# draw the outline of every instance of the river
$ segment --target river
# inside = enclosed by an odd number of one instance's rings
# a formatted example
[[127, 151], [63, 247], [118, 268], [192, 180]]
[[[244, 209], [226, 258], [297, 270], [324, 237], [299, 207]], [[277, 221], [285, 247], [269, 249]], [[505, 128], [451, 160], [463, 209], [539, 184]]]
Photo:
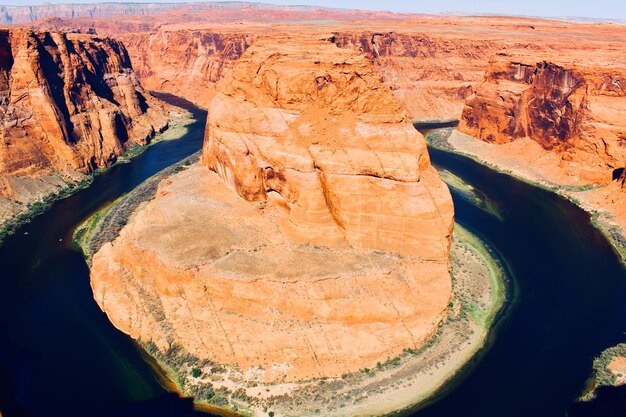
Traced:
[[488, 346], [461, 375], [427, 406], [409, 415], [416, 417], [561, 417], [566, 415], [607, 417], [626, 415], [626, 397], [621, 390], [601, 395], [599, 400], [590, 404], [576, 405], [575, 400], [582, 392], [591, 373], [593, 358], [606, 348], [626, 340], [626, 274], [608, 242], [591, 224], [589, 215], [566, 199], [488, 168], [468, 158], [430, 148], [431, 159], [438, 169], [445, 169], [466, 181], [487, 200], [492, 211], [481, 210], [453, 190], [455, 220], [492, 245], [506, 263], [512, 279], [508, 303], [491, 334]]
[[[589, 376], [593, 357], [605, 348], [626, 340], [626, 275], [604, 237], [591, 226], [588, 215], [565, 199], [493, 171], [466, 158], [431, 149], [432, 162], [462, 178], [489, 199], [494, 210], [481, 210], [453, 191], [457, 221], [490, 243], [499, 253], [512, 274], [511, 298], [491, 335], [487, 348], [428, 405], [408, 414], [417, 417], [518, 417], [560, 417], [583, 408], [571, 408]], [[182, 139], [154, 144], [130, 163], [119, 165], [97, 177], [87, 189], [57, 203], [5, 241], [0, 250], [0, 405], [4, 417], [109, 416], [206, 416], [193, 410], [191, 401], [169, 394], [133, 342], [110, 324], [93, 299], [87, 267], [79, 250], [70, 243], [73, 229], [95, 211], [130, 190], [155, 173], [201, 149], [206, 114], [183, 100], [165, 95], [166, 100], [193, 111], [197, 121]], [[587, 404], [583, 415], [608, 417], [626, 406], [623, 396], [606, 396], [612, 400]], [[610, 412], [598, 413], [610, 403]]]
[[94, 301], [89, 282], [89, 272], [81, 253], [71, 242], [72, 230], [91, 214], [135, 187], [149, 177], [199, 150], [202, 145], [206, 113], [184, 100], [171, 96], [160, 96], [169, 102], [191, 110], [197, 120], [182, 139], [156, 143], [129, 163], [116, 165], [107, 172], [96, 177], [90, 187], [56, 203], [47, 211], [9, 237], [0, 248], [0, 409], [5, 417], [76, 416], [175, 416], [207, 415], [193, 412], [192, 403], [168, 392], [131, 340], [113, 327]]

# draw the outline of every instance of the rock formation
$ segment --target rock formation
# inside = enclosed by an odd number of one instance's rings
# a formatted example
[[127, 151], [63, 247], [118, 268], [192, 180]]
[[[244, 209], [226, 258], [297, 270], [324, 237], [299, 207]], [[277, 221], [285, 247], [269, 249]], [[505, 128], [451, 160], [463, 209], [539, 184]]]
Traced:
[[189, 30], [181, 29], [176, 30], [160, 29], [156, 32], [118, 36], [131, 55], [135, 73], [145, 87], [153, 90], [166, 91], [189, 98], [198, 105], [207, 108], [215, 92], [215, 84], [232, 66], [233, 62], [243, 54], [249, 45], [251, 36], [245, 33]]
[[[407, 110], [410, 120], [459, 119], [466, 97], [472, 93], [472, 86], [482, 79], [488, 60], [495, 52], [504, 48], [503, 44], [490, 40], [472, 40], [443, 37], [431, 34], [354, 32], [347, 28], [341, 32], [333, 32], [331, 37], [320, 32], [311, 35], [310, 30], [287, 27], [283, 33], [294, 40], [300, 36], [317, 36], [324, 38], [341, 48], [352, 49], [367, 55], [384, 77], [383, 82], [392, 87], [396, 98]], [[206, 107], [215, 93], [215, 82], [228, 72], [233, 64], [254, 41], [255, 36], [263, 34], [268, 28], [255, 26], [243, 31], [230, 27], [223, 29], [186, 29], [177, 25], [162, 27], [153, 32], [147, 31], [129, 34], [121, 33], [119, 37], [127, 47], [138, 76], [142, 84], [152, 89], [161, 89], [183, 95], [200, 105]], [[94, 22], [99, 31], [102, 23]]]
[[548, 59], [536, 63], [536, 57], [523, 54], [497, 57], [488, 68], [483, 82], [475, 88], [475, 94], [468, 97], [458, 130], [481, 140], [453, 135], [450, 140], [456, 149], [521, 177], [558, 191], [594, 214], [594, 220], [626, 263], [626, 240], [623, 236], [626, 225], [624, 175], [626, 164], [626, 95], [623, 85], [625, 77], [623, 54], [626, 44], [610, 44], [600, 46], [581, 60], [580, 51], [562, 46], [558, 52], [543, 53]]
[[[289, 208], [289, 219], [283, 230], [295, 240], [332, 246], [352, 245], [435, 259], [445, 257], [448, 251], [451, 213], [447, 191], [431, 167], [424, 141], [417, 138], [402, 109], [387, 88], [381, 85], [380, 77], [361, 55], [327, 46], [298, 44], [293, 51], [277, 43], [254, 47], [247, 59], [238, 61], [232, 76], [223, 83], [219, 93], [211, 102], [203, 158], [204, 162], [245, 199], [251, 201], [276, 199]], [[299, 52], [312, 59], [306, 61], [294, 59]]]
[[449, 120], [458, 119], [467, 96], [471, 95], [474, 83], [480, 80], [484, 72], [485, 65], [494, 53], [503, 48], [502, 42], [491, 40], [444, 37], [438, 34], [395, 32], [362, 32], [344, 31], [334, 33], [329, 40], [342, 48], [350, 48], [367, 54], [385, 77], [385, 82], [393, 87], [394, 94], [414, 121], [431, 120]]
[[66, 184], [81, 179], [83, 175], [111, 165], [130, 145], [147, 143], [155, 132], [166, 127], [168, 117], [165, 105], [145, 92], [136, 79], [127, 53], [122, 44], [112, 39], [57, 32], [41, 32], [22, 29], [0, 30], [0, 121], [0, 211], [2, 220], [20, 210], [20, 203], [25, 204], [57, 190]]
[[218, 385], [234, 379], [233, 391], [245, 381], [270, 383], [303, 381], [354, 372], [425, 344], [445, 316], [451, 292], [448, 261], [453, 220], [451, 195], [430, 163], [423, 137], [415, 131], [389, 89], [365, 56], [314, 38], [290, 42], [263, 36], [247, 49], [228, 75], [220, 81], [210, 106], [203, 155], [203, 166], [193, 167], [162, 183], [156, 197], [132, 216], [115, 241], [106, 244], [93, 256], [92, 285], [96, 299], [118, 329], [155, 346], [163, 355], [174, 347], [187, 358], [176, 366], [182, 372], [198, 360], [217, 364], [211, 382]]
[[622, 86], [626, 79], [626, 72], [621, 68], [587, 66], [561, 65], [551, 62], [528, 63], [505, 60], [495, 60], [487, 69], [484, 80], [475, 90], [475, 94], [467, 99], [459, 129], [463, 132], [487, 142], [502, 144], [525, 138], [535, 141], [544, 149], [560, 155], [559, 167], [583, 183], [609, 184], [614, 178], [616, 170], [625, 167], [626, 119], [622, 110], [626, 104], [626, 92]]
[[[86, 31], [95, 30], [99, 33], [120, 37], [127, 46], [132, 59], [140, 73], [139, 79], [151, 88], [162, 86], [170, 91], [177, 91], [196, 103], [207, 106], [214, 91], [213, 82], [229, 69], [240, 54], [231, 51], [242, 51], [253, 42], [254, 37], [272, 31], [282, 35], [289, 34], [292, 41], [304, 36], [313, 36], [327, 39], [341, 48], [353, 49], [367, 55], [384, 77], [384, 82], [393, 88], [394, 94], [414, 121], [460, 119], [466, 97], [472, 94], [474, 86], [481, 82], [491, 58], [529, 52], [539, 56], [572, 49], [572, 44], [561, 35], [568, 31], [587, 37], [590, 47], [596, 48], [611, 41], [614, 31], [598, 25], [594, 26], [515, 18], [422, 18], [418, 15], [403, 16], [374, 13], [370, 15], [349, 11], [318, 11], [300, 15], [276, 8], [270, 9], [224, 10], [214, 9], [189, 13], [179, 10], [146, 17], [139, 15], [84, 19], [57, 19], [34, 22], [35, 27]], [[358, 17], [367, 20], [368, 31], [361, 30], [362, 25], [348, 21]], [[301, 20], [300, 24], [267, 24], [268, 21]], [[325, 19], [327, 23], [306, 24], [306, 20]], [[245, 19], [247, 23], [245, 27], [235, 23]], [[187, 76], [195, 82], [185, 82]]]

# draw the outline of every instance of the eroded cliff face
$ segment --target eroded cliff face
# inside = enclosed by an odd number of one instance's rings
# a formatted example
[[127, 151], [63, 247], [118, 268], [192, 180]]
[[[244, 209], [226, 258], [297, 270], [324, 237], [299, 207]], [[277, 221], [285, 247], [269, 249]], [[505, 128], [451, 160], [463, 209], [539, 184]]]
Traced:
[[486, 72], [484, 81], [476, 89], [476, 93], [467, 99], [459, 129], [463, 132], [490, 143], [502, 144], [525, 138], [537, 142], [544, 150], [560, 155], [559, 168], [582, 183], [609, 184], [614, 178], [614, 169], [624, 168], [626, 153], [625, 141], [626, 135], [626, 121], [623, 109], [626, 104], [626, 93], [622, 87], [626, 74], [621, 68], [612, 68], [564, 66], [549, 62], [532, 64], [500, 60], [491, 63]]
[[[481, 81], [489, 58], [506, 47], [504, 43], [491, 40], [477, 40], [441, 37], [431, 34], [381, 32], [333, 31], [331, 37], [320, 31], [312, 31], [307, 28], [288, 27], [275, 30], [287, 41], [293, 42], [302, 37], [314, 36], [326, 39], [341, 48], [353, 50], [367, 55], [383, 77], [383, 82], [392, 88], [396, 98], [406, 110], [410, 120], [459, 119], [466, 97], [473, 93], [472, 86]], [[129, 34], [120, 33], [118, 37], [127, 47], [137, 74], [143, 85], [151, 89], [163, 90], [181, 95], [206, 108], [215, 93], [215, 82], [228, 73], [237, 59], [267, 28], [263, 26], [251, 26], [248, 30], [200, 28], [192, 31], [176, 25], [163, 27], [156, 30]], [[103, 23], [96, 21], [96, 28]]]
[[473, 93], [473, 85], [482, 78], [485, 66], [491, 56], [505, 47], [503, 42], [493, 40], [443, 37], [432, 34], [392, 32], [335, 32], [329, 40], [341, 48], [350, 48], [367, 54], [384, 76], [384, 81], [393, 88], [394, 94], [414, 121], [430, 120], [459, 119], [466, 97]]
[[157, 131], [167, 126], [168, 113], [165, 105], [145, 92], [136, 79], [126, 50], [120, 42], [111, 39], [55, 32], [39, 32], [22, 29], [0, 30], [0, 193], [2, 210], [8, 205], [19, 211], [16, 205], [28, 203], [58, 189], [67, 183], [81, 179], [82, 175], [110, 165], [132, 144], [144, 145]]
[[194, 360], [215, 363], [210, 383], [234, 391], [253, 380], [259, 383], [298, 382], [338, 376], [386, 361], [406, 348], [420, 347], [433, 335], [446, 312], [451, 293], [448, 258], [453, 220], [451, 195], [430, 163], [423, 137], [414, 130], [400, 106], [366, 57], [315, 38], [289, 42], [261, 37], [236, 62], [231, 73], [218, 83], [219, 92], [211, 102], [201, 166], [193, 167], [161, 184], [157, 197], [133, 215], [116, 240], [103, 246], [93, 257], [92, 284], [96, 300], [116, 326], [133, 337], [153, 343], [162, 354], [175, 348], [187, 358], [177, 365], [184, 373]]
[[215, 93], [215, 83], [232, 68], [233, 63], [242, 55], [249, 46], [252, 36], [245, 33], [221, 32], [201, 30], [173, 30], [161, 29], [155, 32], [119, 36], [133, 59], [133, 66], [136, 74], [146, 88], [153, 90], [165, 91], [185, 97], [202, 107], [207, 108]]
[[[236, 64], [232, 77], [226, 79], [210, 106], [203, 160], [244, 198], [251, 201], [275, 199], [289, 207], [289, 219], [284, 226], [285, 232], [296, 240], [333, 246], [348, 244], [434, 259], [446, 258], [448, 251], [452, 213], [448, 193], [430, 164], [424, 140], [415, 133], [400, 105], [394, 99], [389, 88], [381, 84], [380, 76], [362, 55], [320, 44], [306, 44], [306, 51], [264, 43]], [[311, 58], [305, 61], [294, 58], [300, 52]]]

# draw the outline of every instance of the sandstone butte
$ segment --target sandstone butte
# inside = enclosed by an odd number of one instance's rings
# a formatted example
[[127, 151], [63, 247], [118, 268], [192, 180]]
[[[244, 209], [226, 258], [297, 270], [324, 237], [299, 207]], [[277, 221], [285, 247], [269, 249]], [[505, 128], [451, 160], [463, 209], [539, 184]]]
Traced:
[[416, 132], [388, 86], [382, 85], [379, 74], [366, 56], [313, 37], [293, 41], [275, 36], [259, 36], [234, 64], [229, 74], [220, 80], [210, 105], [201, 166], [187, 170], [161, 184], [156, 197], [135, 213], [113, 242], [105, 244], [92, 258], [92, 287], [97, 301], [116, 327], [135, 338], [154, 343], [162, 353], [175, 346], [183, 356], [212, 361], [249, 382], [302, 382], [354, 372], [423, 345], [437, 329], [446, 312], [451, 295], [449, 256], [454, 211], [449, 191], [431, 165], [423, 137]]
[[146, 144], [154, 134], [167, 126], [169, 107], [144, 91], [133, 72], [129, 57], [122, 43], [109, 38], [51, 31], [34, 31], [26, 29], [0, 29], [0, 183], [0, 224], [26, 209], [26, 205], [84, 178], [84, 174], [109, 166], [130, 146]]

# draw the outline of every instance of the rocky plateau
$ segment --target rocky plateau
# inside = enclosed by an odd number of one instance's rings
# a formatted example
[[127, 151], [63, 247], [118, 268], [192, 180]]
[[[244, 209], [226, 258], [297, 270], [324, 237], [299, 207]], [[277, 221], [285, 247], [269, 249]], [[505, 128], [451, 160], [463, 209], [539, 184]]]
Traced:
[[[585, 192], [574, 199], [588, 210], [606, 212], [616, 236], [626, 224], [626, 212], [622, 208], [623, 140], [625, 136], [623, 107], [624, 29], [620, 25], [558, 22], [519, 18], [398, 18], [392, 21], [383, 19], [351, 22], [304, 22], [300, 24], [249, 22], [244, 30], [231, 23], [209, 24], [198, 22], [181, 25], [177, 15], [167, 15], [158, 30], [118, 34], [129, 43], [129, 53], [137, 63], [139, 78], [153, 88], [184, 92], [190, 99], [207, 107], [216, 92], [216, 81], [229, 74], [233, 65], [257, 37], [272, 33], [287, 43], [305, 36], [324, 40], [342, 49], [349, 49], [367, 56], [412, 121], [460, 120], [459, 130], [487, 144], [475, 156], [531, 180], [539, 176], [540, 182]], [[91, 27], [112, 34], [114, 30], [95, 21]], [[201, 85], [190, 90], [188, 79], [202, 80]], [[592, 48], [595, 54], [581, 53]]]

